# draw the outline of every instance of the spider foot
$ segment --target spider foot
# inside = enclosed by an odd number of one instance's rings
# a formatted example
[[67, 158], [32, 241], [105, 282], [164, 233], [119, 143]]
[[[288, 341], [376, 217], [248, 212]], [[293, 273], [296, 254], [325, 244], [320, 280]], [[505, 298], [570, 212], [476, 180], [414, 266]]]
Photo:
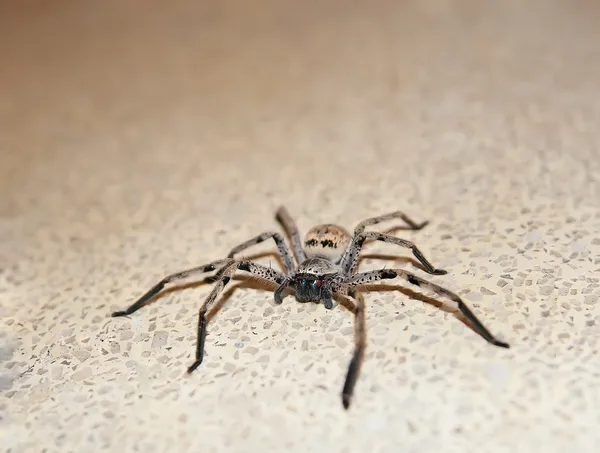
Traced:
[[111, 314], [111, 317], [117, 317], [126, 316], [130, 314], [128, 311], [124, 310], [125, 311], [116, 311]]
[[494, 340], [492, 343], [494, 345], [500, 347], [509, 349], [510, 347], [510, 345], [508, 343], [502, 342], [498, 340]]
[[416, 225], [415, 223], [414, 228], [416, 230], [420, 230], [422, 229], [430, 223], [430, 221], [428, 220]]
[[190, 374], [194, 371], [201, 365], [202, 361], [203, 360], [196, 360], [192, 365], [188, 367], [187, 372], [189, 374]]
[[345, 410], [348, 410], [349, 407], [351, 402], [352, 395], [350, 394], [345, 393], [343, 394], [342, 395], [342, 403]]
[[448, 271], [443, 269], [435, 269], [430, 273], [433, 275], [444, 275], [448, 274]]

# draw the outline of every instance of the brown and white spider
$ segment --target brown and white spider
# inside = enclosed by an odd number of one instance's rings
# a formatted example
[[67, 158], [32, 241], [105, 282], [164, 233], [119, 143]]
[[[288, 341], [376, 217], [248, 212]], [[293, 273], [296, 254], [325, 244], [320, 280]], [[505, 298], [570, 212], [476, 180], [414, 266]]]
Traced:
[[[491, 344], [509, 349], [509, 344], [497, 340], [482, 324], [458, 295], [402, 269], [384, 269], [357, 273], [361, 248], [366, 240], [382, 241], [410, 249], [428, 274], [442, 275], [448, 272], [434, 268], [413, 243], [390, 235], [377, 232], [365, 231], [366, 227], [394, 219], [401, 219], [408, 225], [408, 229], [419, 230], [429, 222], [417, 224], [401, 212], [394, 212], [365, 220], [358, 224], [352, 236], [342, 227], [330, 224], [320, 225], [310, 228], [302, 244], [296, 224], [283, 206], [276, 213], [276, 218], [290, 239], [296, 260], [281, 234], [274, 232], [265, 232], [233, 248], [226, 259], [219, 260], [165, 277], [126, 310], [114, 312], [113, 317], [129, 315], [136, 311], [168, 284], [187, 278], [194, 274], [200, 274], [218, 270], [213, 279], [216, 284], [199, 310], [196, 352], [196, 361], [187, 369], [190, 374], [203, 362], [208, 310], [238, 270], [245, 271], [279, 285], [274, 292], [274, 302], [281, 305], [283, 292], [289, 288], [294, 291], [296, 300], [303, 303], [307, 302], [322, 303], [326, 309], [333, 309], [333, 298], [355, 314], [355, 348], [347, 373], [342, 392], [342, 402], [345, 409], [349, 407], [355, 384], [358, 378], [366, 347], [365, 314], [364, 299], [358, 290], [361, 286], [385, 279], [401, 278], [414, 285], [430, 290], [453, 301], [472, 325], [475, 331]], [[241, 251], [272, 238], [285, 265], [285, 274], [248, 260], [233, 258]]]

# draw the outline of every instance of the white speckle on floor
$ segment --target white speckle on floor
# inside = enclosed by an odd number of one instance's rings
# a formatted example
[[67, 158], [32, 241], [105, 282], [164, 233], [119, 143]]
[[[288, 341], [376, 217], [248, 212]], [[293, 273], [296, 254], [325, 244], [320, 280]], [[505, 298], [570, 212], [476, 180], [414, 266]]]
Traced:
[[168, 339], [169, 333], [165, 331], [155, 331], [153, 335], [153, 338], [151, 346], [153, 348], [160, 348], [166, 345]]

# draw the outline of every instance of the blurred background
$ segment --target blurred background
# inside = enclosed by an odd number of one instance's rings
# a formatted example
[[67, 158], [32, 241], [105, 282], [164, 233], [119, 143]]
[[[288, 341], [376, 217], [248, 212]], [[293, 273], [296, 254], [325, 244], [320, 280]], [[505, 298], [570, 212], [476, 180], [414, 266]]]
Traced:
[[[401, 445], [408, 451], [532, 451], [591, 451], [598, 438], [598, 340], [597, 275], [600, 246], [598, 125], [600, 121], [600, 2], [583, 0], [481, 1], [470, 0], [372, 1], [122, 1], [82, 2], [61, 0], [0, 2], [0, 310], [3, 333], [0, 360], [0, 426], [6, 451], [92, 451], [143, 446], [146, 452], [203, 447], [203, 451], [240, 451], [254, 446], [275, 451], [397, 451]], [[328, 313], [326, 328], [314, 323], [318, 313], [289, 304], [277, 309], [273, 327], [262, 325], [272, 295], [248, 290], [214, 322], [211, 362], [203, 379], [187, 380], [180, 377], [193, 351], [195, 312], [207, 289], [172, 296], [123, 323], [108, 321], [107, 313], [128, 303], [166, 273], [219, 258], [237, 243], [274, 226], [273, 213], [280, 204], [287, 205], [303, 231], [320, 222], [339, 222], [349, 229], [364, 218], [400, 209], [419, 220], [431, 219], [431, 227], [411, 237], [437, 265], [452, 272], [440, 282], [465, 295], [491, 329], [516, 346], [506, 354], [491, 350], [448, 314], [402, 296], [369, 296], [374, 337], [352, 415], [339, 413], [338, 391], [352, 342], [348, 316]], [[229, 319], [239, 315], [244, 329], [260, 332], [267, 359], [238, 359]], [[154, 330], [171, 333], [165, 347], [150, 347]], [[441, 343], [410, 342], [427, 334], [444, 335]], [[297, 323], [285, 324], [289, 309], [298, 314]], [[314, 394], [315, 382], [325, 382], [328, 391]], [[279, 434], [267, 428], [273, 419], [281, 421]], [[284, 351], [291, 355], [282, 365], [273, 358]], [[376, 328], [394, 320], [398, 329]]]
[[[344, 205], [352, 194], [336, 188], [362, 192], [391, 173], [407, 195], [426, 197], [443, 189], [459, 196], [471, 182], [447, 174], [465, 172], [465, 166], [481, 165], [480, 190], [492, 190], [486, 172], [507, 170], [496, 180], [526, 185], [530, 170], [513, 161], [536, 167], [544, 194], [565, 193], [564, 176], [583, 193], [590, 196], [589, 167], [597, 168], [595, 141], [585, 131], [597, 124], [598, 104], [595, 97], [599, 72], [596, 27], [600, 9], [595, 1], [533, 1], [525, 8], [521, 2], [438, 1], [312, 2], [261, 1], [253, 3], [232, 0], [220, 2], [36, 2], [3, 2], [0, 11], [2, 66], [2, 188], [6, 214], [34, 210], [43, 218], [56, 210], [75, 222], [82, 207], [95, 206], [106, 229], [116, 222], [134, 222], [130, 212], [123, 217], [108, 214], [116, 202], [127, 204], [127, 210], [139, 209], [141, 195], [177, 210], [198, 209], [176, 195], [181, 190], [196, 195], [194, 202], [215, 210], [214, 194], [230, 195], [202, 181], [210, 173], [263, 191], [283, 194], [305, 192], [304, 209], [311, 209], [316, 185], [327, 186]], [[353, 170], [360, 167], [360, 175], [372, 184], [356, 185]], [[235, 197], [251, 196], [252, 191], [231, 187]], [[434, 177], [431, 162], [445, 169]], [[430, 178], [417, 189], [414, 182]], [[494, 162], [487, 155], [493, 146]]]

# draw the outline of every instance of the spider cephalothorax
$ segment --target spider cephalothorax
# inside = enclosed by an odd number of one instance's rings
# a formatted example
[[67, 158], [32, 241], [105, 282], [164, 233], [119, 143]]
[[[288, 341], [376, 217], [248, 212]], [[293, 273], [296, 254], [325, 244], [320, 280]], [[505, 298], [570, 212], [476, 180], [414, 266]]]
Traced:
[[[493, 345], [508, 348], [508, 344], [498, 340], [490, 333], [457, 295], [435, 284], [402, 269], [384, 269], [357, 273], [361, 248], [367, 239], [395, 244], [410, 249], [428, 274], [443, 275], [446, 271], [434, 268], [413, 243], [387, 234], [365, 231], [366, 227], [397, 218], [402, 219], [410, 229], [419, 230], [428, 223], [417, 224], [400, 211], [368, 219], [358, 224], [351, 236], [343, 227], [329, 224], [316, 226], [309, 230], [303, 243], [296, 226], [286, 209], [281, 207], [275, 216], [289, 237], [295, 257], [281, 235], [275, 232], [266, 232], [233, 248], [227, 258], [219, 260], [165, 277], [126, 310], [114, 312], [112, 316], [124, 316], [135, 312], [170, 283], [187, 278], [192, 275], [216, 271], [214, 278], [215, 285], [200, 309], [198, 320], [198, 338], [196, 348], [196, 360], [187, 370], [192, 373], [203, 361], [207, 322], [206, 313], [237, 271], [248, 272], [278, 285], [274, 293], [275, 303], [282, 304], [285, 290], [290, 289], [298, 302], [322, 303], [326, 309], [332, 309], [336, 300], [355, 315], [355, 347], [342, 392], [343, 406], [348, 409], [363, 359], [366, 345], [365, 314], [364, 300], [358, 288], [381, 280], [400, 278], [412, 284], [432, 291], [451, 300], [470, 322], [476, 332]], [[248, 260], [233, 258], [240, 251], [272, 238], [276, 244], [285, 268], [284, 273]]]
[[[326, 308], [331, 309], [333, 306], [331, 289], [329, 288], [331, 280], [339, 271], [338, 267], [326, 258], [316, 256], [307, 259], [297, 267], [298, 268], [292, 276], [284, 281], [276, 291], [280, 294], [288, 286], [294, 290], [295, 297], [298, 302], [323, 302]], [[276, 297], [276, 302], [280, 304], [282, 301], [280, 297]]]
[[[298, 274], [290, 281], [289, 286], [294, 289], [296, 300], [299, 302], [318, 302], [322, 301], [324, 296], [323, 293], [326, 289], [322, 287], [324, 280], [324, 276], [316, 276], [309, 274]], [[332, 308], [331, 306], [326, 308]]]

